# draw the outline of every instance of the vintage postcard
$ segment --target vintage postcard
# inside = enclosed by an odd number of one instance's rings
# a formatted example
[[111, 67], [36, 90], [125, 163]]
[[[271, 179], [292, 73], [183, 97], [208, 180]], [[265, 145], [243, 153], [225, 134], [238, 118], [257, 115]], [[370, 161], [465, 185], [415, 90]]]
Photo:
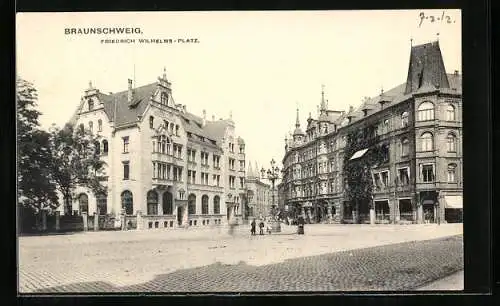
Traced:
[[19, 294], [139, 292], [149, 293], [316, 292], [463, 290], [463, 183], [461, 10], [152, 12], [18, 13], [16, 28], [18, 171], [18, 290]]

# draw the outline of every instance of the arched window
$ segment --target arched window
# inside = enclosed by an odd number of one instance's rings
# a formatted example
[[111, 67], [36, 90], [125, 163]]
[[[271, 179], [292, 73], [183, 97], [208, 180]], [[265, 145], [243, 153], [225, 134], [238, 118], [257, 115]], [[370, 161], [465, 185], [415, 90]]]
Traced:
[[89, 123], [89, 128], [90, 132], [93, 132], [93, 123], [91, 120]]
[[94, 142], [95, 150], [96, 154], [99, 155], [100, 153], [100, 143], [97, 141]]
[[456, 120], [455, 111], [455, 107], [453, 105], [449, 104], [446, 107], [446, 120], [449, 121], [454, 121]]
[[162, 203], [163, 209], [163, 214], [166, 215], [172, 215], [173, 213], [173, 197], [171, 193], [167, 191], [163, 193], [163, 205]]
[[426, 132], [421, 135], [421, 151], [432, 151], [433, 149], [433, 137], [432, 133], [428, 132]]
[[214, 214], [220, 214], [220, 197], [216, 195], [213, 200], [214, 204]]
[[101, 215], [106, 215], [107, 211], [107, 195], [103, 193], [100, 193], [96, 195], [97, 204], [98, 214]]
[[192, 194], [191, 193], [188, 197], [188, 214], [196, 214], [196, 195]]
[[452, 183], [456, 182], [456, 171], [457, 165], [455, 164], [450, 164], [448, 165], [447, 174], [447, 181], [450, 183]]
[[88, 198], [87, 194], [83, 193], [81, 194], [80, 194], [78, 198], [79, 204], [79, 210], [80, 214], [84, 212], [87, 213], [88, 213]]
[[100, 118], [98, 121], [98, 131], [101, 132], [102, 130], [102, 121]]
[[456, 152], [457, 150], [457, 140], [456, 136], [452, 133], [449, 133], [447, 136], [447, 151], [450, 152]]
[[179, 136], [179, 125], [175, 125], [175, 135], [178, 136]]
[[149, 126], [152, 130], [154, 127], [154, 118], [155, 117], [151, 116], [149, 118]]
[[122, 208], [125, 209], [125, 213], [128, 215], [132, 215], [133, 213], [133, 196], [131, 192], [127, 190], [126, 190], [122, 192], [121, 196]]
[[401, 142], [401, 156], [408, 156], [409, 154], [409, 140], [407, 138], [403, 138]]
[[107, 154], [108, 152], [108, 142], [107, 140], [103, 140], [102, 142], [103, 148], [103, 154]]
[[79, 126], [80, 130], [80, 132], [82, 132], [83, 134], [84, 130], [84, 124], [80, 124]]
[[168, 104], [168, 96], [166, 92], [162, 92], [161, 95], [161, 104], [166, 105]]
[[170, 135], [174, 134], [174, 128], [175, 124], [174, 123], [170, 123]]
[[202, 198], [202, 214], [208, 214], [209, 212], [209, 207], [208, 203], [209, 201], [209, 197], [207, 195], [203, 195]]
[[404, 111], [401, 115], [401, 123], [403, 128], [408, 126], [409, 122], [409, 115], [407, 111]]
[[147, 194], [147, 215], [158, 215], [158, 195], [156, 191], [152, 190], [149, 190]]
[[431, 102], [424, 102], [419, 105], [417, 113], [417, 120], [420, 121], [434, 120], [434, 104]]

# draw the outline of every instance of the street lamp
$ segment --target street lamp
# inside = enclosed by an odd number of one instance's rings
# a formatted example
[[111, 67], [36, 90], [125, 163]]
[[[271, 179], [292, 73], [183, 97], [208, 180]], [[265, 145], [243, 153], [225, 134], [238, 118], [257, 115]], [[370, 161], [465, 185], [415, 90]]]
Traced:
[[275, 184], [276, 180], [280, 178], [280, 169], [276, 166], [275, 165], [276, 163], [273, 158], [270, 162], [271, 166], [267, 171], [263, 168], [261, 169], [262, 179], [266, 179], [270, 181], [272, 185], [272, 199], [271, 214], [273, 219], [272, 222], [272, 231], [279, 232], [281, 231], [281, 227], [279, 222], [277, 219], [278, 210], [276, 209], [275, 196]]

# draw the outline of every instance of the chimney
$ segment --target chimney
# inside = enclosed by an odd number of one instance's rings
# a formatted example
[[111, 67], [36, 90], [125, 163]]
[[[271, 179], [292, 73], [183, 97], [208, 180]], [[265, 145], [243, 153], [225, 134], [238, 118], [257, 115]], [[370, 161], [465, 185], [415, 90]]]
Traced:
[[455, 76], [458, 76], [459, 72], [458, 70], [455, 70], [454, 73]]
[[206, 122], [206, 110], [203, 110], [203, 116], [202, 125], [205, 126]]
[[128, 103], [131, 103], [132, 101], [133, 95], [132, 84], [132, 80], [130, 79], [128, 79]]
[[186, 112], [186, 105], [182, 105], [183, 111]]

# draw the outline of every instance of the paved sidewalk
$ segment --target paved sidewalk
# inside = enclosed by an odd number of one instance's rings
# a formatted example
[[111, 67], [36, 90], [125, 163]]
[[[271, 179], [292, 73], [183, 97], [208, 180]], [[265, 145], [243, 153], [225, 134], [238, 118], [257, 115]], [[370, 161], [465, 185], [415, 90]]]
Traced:
[[435, 291], [437, 290], [441, 291], [454, 290], [464, 290], [464, 270], [461, 271], [437, 280], [415, 289], [421, 291]]
[[[346, 251], [386, 246], [376, 252], [377, 256], [362, 265], [380, 267], [371, 272], [375, 276], [381, 273], [380, 269], [388, 269], [381, 262], [392, 263], [384, 260], [391, 245], [406, 242], [411, 246], [418, 242], [426, 244], [425, 240], [462, 234], [461, 225], [447, 225], [381, 226], [359, 225], [306, 225], [306, 235], [295, 235], [296, 227], [284, 226], [282, 233], [260, 236], [249, 236], [249, 227], [239, 227], [231, 237], [224, 227], [205, 230], [162, 230], [119, 232], [89, 232], [69, 236], [23, 237], [19, 238], [19, 288], [21, 292], [50, 291], [112, 291], [129, 289], [142, 284], [151, 284], [146, 291], [171, 291], [177, 287], [169, 285], [170, 290], [154, 280], [163, 275], [173, 276], [197, 269], [209, 269], [204, 280], [214, 279], [218, 280], [228, 275], [232, 278], [250, 281], [247, 276], [271, 268], [273, 277], [286, 278], [289, 269], [296, 269], [300, 272], [315, 271], [320, 267], [333, 275], [344, 275], [348, 266], [361, 265], [367, 253], [359, 258], [353, 253], [352, 257]], [[416, 257], [419, 249], [428, 251], [422, 253], [424, 267], [445, 273], [426, 278], [417, 278], [427, 282], [463, 268], [463, 247], [461, 238], [453, 240], [449, 247], [435, 243], [429, 248], [417, 247], [417, 253], [406, 253], [400, 257], [390, 257], [396, 262], [401, 259], [410, 267], [421, 259]], [[326, 261], [321, 256], [338, 256], [339, 252], [345, 254], [335, 260], [345, 264], [323, 266]], [[195, 281], [193, 290], [186, 279], [181, 278], [178, 285], [193, 291], [202, 287]], [[395, 249], [397, 255], [416, 248], [406, 246]], [[320, 290], [320, 286], [311, 283], [302, 290]], [[233, 287], [224, 282], [219, 289], [226, 291]], [[237, 269], [242, 261], [246, 268], [242, 270]], [[340, 285], [332, 290], [341, 290], [346, 287]], [[445, 268], [454, 257], [454, 262], [450, 267]], [[247, 290], [255, 290], [259, 287], [249, 286]], [[403, 287], [409, 287], [411, 282], [407, 281]], [[282, 290], [292, 290], [296, 287], [288, 287]], [[223, 272], [226, 265], [230, 271]], [[194, 279], [200, 279], [196, 273]]]

